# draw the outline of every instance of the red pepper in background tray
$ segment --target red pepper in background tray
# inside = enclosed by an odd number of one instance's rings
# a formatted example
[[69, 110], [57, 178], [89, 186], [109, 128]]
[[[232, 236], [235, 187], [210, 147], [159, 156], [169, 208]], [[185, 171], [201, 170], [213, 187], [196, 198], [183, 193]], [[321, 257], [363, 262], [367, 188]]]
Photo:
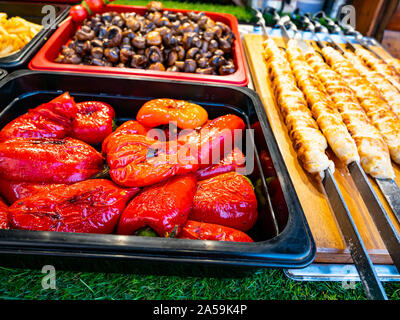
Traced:
[[117, 230], [118, 234], [130, 235], [143, 228], [149, 227], [162, 237], [169, 236], [173, 233], [179, 234], [181, 227], [185, 225], [193, 200], [194, 195], [196, 191], [196, 177], [191, 173], [190, 175], [178, 176], [170, 178], [155, 185], [144, 188], [127, 206], [120, 218]]
[[220, 163], [204, 168], [200, 169], [196, 172], [196, 176], [198, 180], [204, 180], [215, 176], [220, 174], [229, 172], [241, 168], [245, 168], [245, 157], [239, 148], [234, 148], [231, 153], [230, 153], [223, 158]]
[[103, 159], [100, 153], [96, 151], [93, 147], [81, 141], [67, 137], [63, 139], [50, 139], [46, 138], [36, 139], [28, 139], [18, 138], [10, 140], [0, 144], [0, 179], [29, 182], [46, 183], [71, 183], [84, 180], [89, 178], [103, 170]]
[[96, 101], [87, 101], [85, 102], [77, 103], [77, 113], [72, 123], [72, 131], [70, 136], [72, 137], [93, 145], [101, 143], [105, 138], [113, 132], [113, 120], [115, 116], [114, 109], [107, 103]]
[[163, 99], [150, 100], [143, 105], [138, 112], [136, 119], [143, 125], [149, 127], [155, 127], [173, 122], [176, 122], [177, 127], [183, 129], [194, 129], [202, 126], [208, 119], [208, 113], [204, 108], [196, 104], [187, 101], [163, 98]]
[[207, 240], [225, 241], [244, 242], [253, 242], [253, 240], [245, 233], [241, 231], [231, 228], [215, 224], [198, 222], [192, 220], [188, 220], [180, 233], [179, 238], [184, 239]]
[[7, 124], [0, 132], [0, 143], [16, 137], [31, 138], [65, 138], [70, 132], [73, 118], [76, 116], [77, 108], [73, 98], [68, 93], [64, 93], [56, 98], [35, 108], [30, 110], [26, 113]]
[[137, 187], [148, 186], [175, 175], [180, 175], [196, 171], [198, 167], [196, 159], [186, 154], [180, 152], [179, 148], [169, 148], [168, 143], [158, 141], [149, 137], [141, 135], [132, 134], [120, 136], [113, 140], [113, 144], [108, 144], [107, 161], [110, 168], [110, 175], [113, 181], [125, 187]]
[[0, 200], [0, 229], [9, 229], [8, 216], [7, 218], [8, 211], [8, 207], [7, 205], [1, 197]]
[[144, 126], [137, 121], [133, 120], [129, 120], [120, 125], [117, 129], [104, 140], [102, 144], [102, 151], [105, 155], [108, 151], [108, 144], [112, 145], [114, 144], [114, 140], [121, 136], [123, 136], [129, 134], [137, 134], [146, 136], [148, 132], [149, 128], [144, 127]]
[[229, 172], [205, 180], [199, 181], [197, 185], [197, 189], [189, 219], [197, 221], [217, 224], [229, 227], [243, 231], [249, 230], [256, 222], [258, 216], [257, 207], [257, 200], [252, 186], [246, 178], [238, 173], [234, 172]]
[[87, 180], [70, 185], [57, 187], [52, 190], [40, 192], [30, 197], [18, 201], [10, 206], [8, 215], [11, 226], [16, 229], [50, 231], [92, 233], [111, 233], [114, 229], [121, 213], [124, 209], [127, 203], [139, 190], [138, 188], [125, 189], [118, 186], [108, 180], [99, 179], [95, 180]]
[[29, 182], [25, 182], [11, 181], [2, 179], [0, 182], [0, 194], [11, 204], [18, 200], [31, 196], [37, 193], [45, 190], [49, 191], [60, 185], [60, 184], [33, 183]]

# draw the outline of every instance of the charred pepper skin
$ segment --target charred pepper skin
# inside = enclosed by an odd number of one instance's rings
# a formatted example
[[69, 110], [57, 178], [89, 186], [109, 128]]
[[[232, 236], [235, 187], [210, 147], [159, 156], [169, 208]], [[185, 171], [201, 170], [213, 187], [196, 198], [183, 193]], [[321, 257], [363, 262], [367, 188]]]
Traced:
[[72, 122], [77, 112], [77, 108], [73, 98], [67, 92], [52, 100], [28, 111], [28, 112], [8, 123], [0, 132], [0, 142], [19, 137], [24, 138], [55, 138], [60, 139], [69, 135], [71, 131]]
[[12, 229], [66, 232], [89, 233], [100, 233], [107, 234], [113, 232], [120, 216], [127, 203], [140, 189], [136, 188], [125, 189], [116, 185], [111, 181], [103, 179], [82, 181], [68, 186], [60, 186], [48, 191], [39, 192], [32, 196], [18, 201], [10, 206], [8, 216]]
[[208, 167], [200, 169], [196, 172], [196, 176], [199, 181], [203, 180], [225, 173], [245, 168], [245, 157], [239, 148], [234, 148], [231, 153], [227, 154], [218, 164], [212, 165]]
[[0, 198], [0, 229], [9, 229], [8, 214], [8, 206], [2, 198]]
[[241, 231], [231, 228], [215, 224], [199, 222], [198, 221], [188, 220], [180, 233], [179, 238], [183, 239], [204, 240], [224, 241], [243, 242], [255, 242], [247, 234]]
[[19, 181], [42, 183], [69, 184], [87, 179], [103, 170], [103, 159], [102, 155], [89, 145], [81, 141], [67, 137], [63, 139], [57, 139], [41, 138], [37, 139], [31, 138], [27, 139], [21, 138], [12, 139], [0, 144], [0, 179]]
[[110, 175], [113, 181], [122, 186], [129, 187], [142, 187], [151, 185], [173, 176], [186, 174], [197, 171], [198, 166], [194, 157], [180, 152], [179, 148], [175, 148], [167, 143], [158, 141], [149, 137], [141, 135], [132, 134], [120, 136], [113, 140], [113, 144], [108, 146], [107, 160], [110, 170]]
[[49, 191], [59, 186], [65, 184], [54, 184], [40, 183], [36, 183], [21, 181], [11, 181], [2, 179], [0, 182], [0, 194], [11, 204], [18, 200], [31, 196], [37, 193], [45, 190]]
[[229, 172], [205, 180], [199, 181], [197, 185], [197, 189], [189, 219], [201, 222], [211, 223], [233, 228], [242, 231], [247, 231], [253, 227], [258, 217], [256, 196], [252, 186], [246, 178], [240, 174], [235, 172]]
[[197, 156], [198, 162], [201, 168], [207, 167], [214, 164], [218, 164], [220, 161], [228, 153], [233, 152], [235, 135], [237, 132], [242, 133], [245, 128], [245, 124], [242, 119], [235, 115], [231, 114], [225, 115], [209, 121], [199, 130], [193, 130], [187, 134], [181, 133], [178, 138], [178, 143], [192, 149]]
[[83, 141], [89, 144], [94, 145], [100, 144], [105, 138], [113, 132], [113, 120], [115, 116], [115, 111], [109, 104], [98, 101], [87, 101], [85, 102], [77, 103], [77, 113], [72, 123], [72, 131], [70, 135], [72, 137]]
[[178, 128], [183, 129], [194, 129], [202, 126], [208, 119], [208, 114], [206, 110], [199, 105], [182, 100], [164, 98], [160, 99], [156, 99], [146, 102], [139, 110], [136, 119], [143, 125], [147, 127], [155, 127], [168, 124], [171, 122], [176, 122]]
[[175, 176], [152, 186], [144, 188], [128, 205], [121, 215], [117, 229], [117, 234], [130, 235], [136, 231], [147, 226], [156, 232], [159, 236], [164, 237], [170, 236], [173, 233], [179, 234], [181, 227], [185, 225], [193, 200], [196, 190], [196, 177], [192, 174], [181, 176]]
[[136, 134], [146, 136], [148, 132], [150, 129], [146, 127], [145, 127], [137, 121], [133, 120], [129, 120], [120, 125], [113, 133], [106, 137], [102, 144], [102, 153], [105, 155], [108, 151], [108, 149], [109, 145], [113, 145], [115, 140], [119, 137], [122, 136], [129, 134]]

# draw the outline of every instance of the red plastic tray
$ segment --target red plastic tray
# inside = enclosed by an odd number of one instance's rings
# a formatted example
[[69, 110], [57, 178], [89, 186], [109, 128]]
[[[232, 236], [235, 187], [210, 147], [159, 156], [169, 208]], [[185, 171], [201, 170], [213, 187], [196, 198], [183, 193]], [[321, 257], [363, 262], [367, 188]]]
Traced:
[[[77, 27], [70, 18], [64, 21], [39, 51], [29, 64], [29, 68], [33, 70], [60, 71], [88, 73], [110, 74], [128, 76], [149, 77], [176, 80], [195, 81], [216, 83], [240, 86], [247, 86], [248, 82], [247, 69], [244, 53], [238, 28], [238, 21], [234, 15], [210, 12], [205, 12], [205, 14], [215, 21], [219, 21], [228, 25], [234, 33], [236, 37], [234, 44], [233, 52], [234, 62], [237, 68], [236, 72], [230, 75], [221, 76], [213, 75], [201, 75], [193, 73], [175, 72], [148, 70], [129, 68], [77, 65], [54, 63], [54, 61], [61, 49], [62, 45], [66, 44], [72, 37], [76, 31]], [[104, 10], [104, 12], [113, 11], [120, 13], [125, 12], [135, 12], [142, 15], [146, 12], [146, 8], [142, 7], [110, 4]], [[164, 9], [173, 12], [180, 12], [185, 13], [192, 10]]]

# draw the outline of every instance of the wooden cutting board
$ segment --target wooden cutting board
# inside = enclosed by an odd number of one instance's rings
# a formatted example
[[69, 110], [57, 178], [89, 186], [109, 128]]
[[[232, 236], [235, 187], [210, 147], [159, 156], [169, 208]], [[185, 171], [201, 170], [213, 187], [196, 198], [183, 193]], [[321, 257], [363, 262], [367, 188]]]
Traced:
[[[268, 77], [266, 66], [262, 56], [264, 36], [247, 33], [244, 37], [244, 46], [254, 86], [264, 105], [268, 118], [296, 191], [317, 246], [317, 252], [315, 262], [326, 263], [351, 263], [351, 257], [339, 229], [334, 214], [324, 193], [322, 185], [308, 176], [299, 163], [274, 97]], [[373, 262], [379, 264], [392, 264], [392, 261], [385, 247], [377, 229], [346, 167], [342, 165], [329, 149], [329, 156], [335, 163], [335, 171], [334, 175], [346, 203]], [[400, 231], [400, 226], [375, 182], [371, 178], [370, 180], [375, 190], [398, 232]], [[396, 175], [396, 181], [400, 186], [400, 168], [393, 164]], [[284, 41], [280, 38], [274, 38], [279, 46], [284, 46]]]

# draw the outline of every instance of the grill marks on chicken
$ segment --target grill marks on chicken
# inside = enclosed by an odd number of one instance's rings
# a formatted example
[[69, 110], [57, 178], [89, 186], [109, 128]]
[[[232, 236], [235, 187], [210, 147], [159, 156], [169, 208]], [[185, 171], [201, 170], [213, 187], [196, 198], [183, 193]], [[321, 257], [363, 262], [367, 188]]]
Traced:
[[400, 75], [393, 66], [388, 64], [382, 60], [376, 57], [369, 51], [363, 48], [358, 47], [355, 52], [357, 56], [359, 56], [368, 67], [377, 72], [381, 74], [389, 81], [400, 91]]
[[329, 168], [333, 171], [334, 167], [333, 162], [328, 158], [325, 152], [327, 146], [327, 142], [308, 108], [307, 103], [301, 90], [297, 87], [295, 78], [292, 73], [289, 63], [286, 58], [283, 50], [279, 49], [272, 39], [267, 39], [264, 43], [264, 57], [267, 65], [269, 76], [277, 103], [279, 107], [291, 139], [298, 158], [304, 169], [309, 173], [318, 175], [323, 178], [325, 170]]
[[361, 164], [365, 172], [376, 178], [394, 178], [394, 173], [393, 168], [391, 164], [389, 152], [386, 144], [382, 136], [376, 128], [372, 125], [358, 101], [355, 95], [342, 78], [324, 62], [320, 55], [312, 49], [304, 55], [308, 63], [323, 84], [325, 89], [330, 96], [341, 116], [343, 121], [356, 144], [360, 159]]
[[336, 72], [340, 74], [343, 79], [354, 92], [358, 100], [372, 123], [381, 133], [389, 149], [392, 160], [397, 163], [400, 163], [400, 124], [399, 120], [388, 104], [382, 97], [378, 89], [373, 85], [356, 70], [350, 62], [337, 51], [330, 47], [324, 47], [322, 52], [327, 62]]
[[353, 65], [356, 70], [369, 81], [379, 90], [382, 96], [386, 101], [389, 105], [394, 113], [398, 116], [400, 116], [400, 93], [395, 86], [393, 86], [391, 82], [381, 74], [368, 68], [363, 62], [361, 58], [356, 55], [352, 52], [346, 51], [345, 56]]
[[292, 69], [299, 88], [303, 91], [313, 116], [327, 140], [332, 150], [339, 159], [347, 165], [352, 162], [360, 160], [356, 145], [343, 122], [340, 114], [320, 81], [306, 61], [302, 53], [294, 40], [289, 40], [286, 51], [290, 65]]

